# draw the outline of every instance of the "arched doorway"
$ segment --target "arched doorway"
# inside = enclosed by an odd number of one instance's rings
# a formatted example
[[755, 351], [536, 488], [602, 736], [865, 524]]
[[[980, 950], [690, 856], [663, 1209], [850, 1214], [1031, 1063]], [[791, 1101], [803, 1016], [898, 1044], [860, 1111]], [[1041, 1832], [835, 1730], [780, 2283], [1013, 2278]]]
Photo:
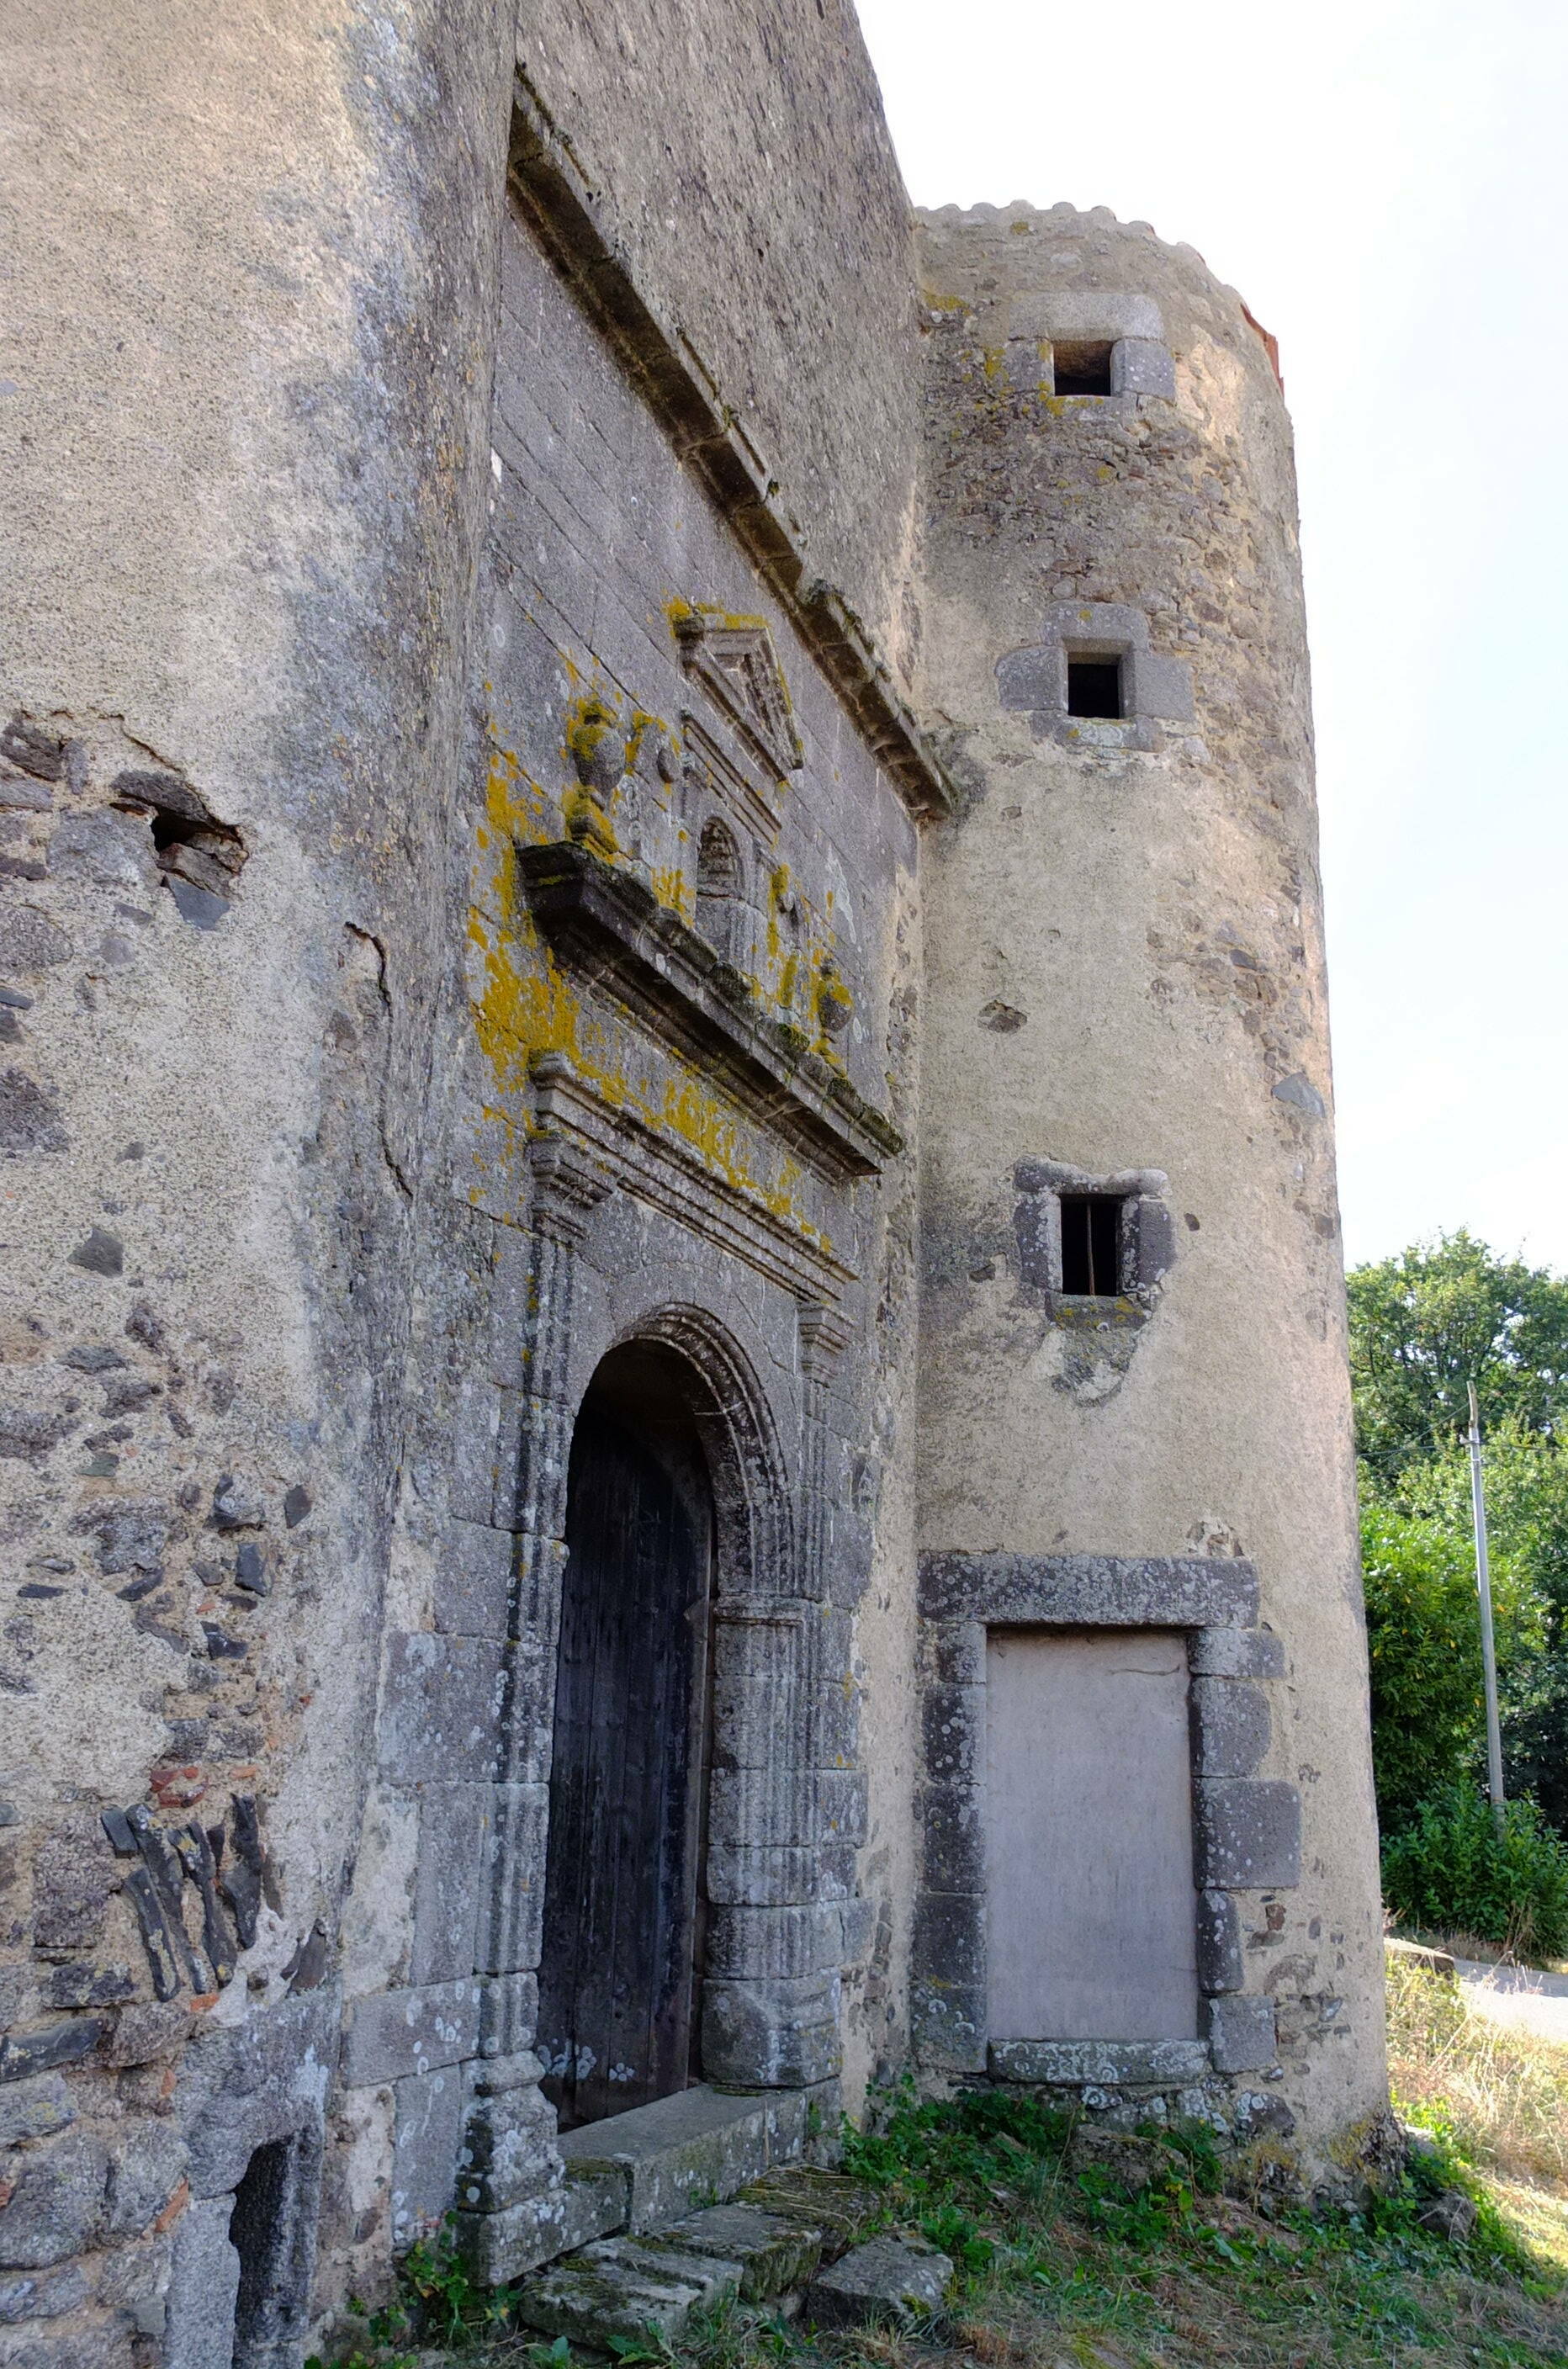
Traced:
[[538, 2043], [562, 2129], [569, 2129], [684, 2089], [695, 2077], [708, 1757], [715, 1507], [711, 1477], [692, 1412], [692, 1371], [676, 1353], [656, 1342], [633, 1342], [608, 1354], [595, 1372], [574, 1428], [568, 1479], [567, 1547], [555, 1712]]

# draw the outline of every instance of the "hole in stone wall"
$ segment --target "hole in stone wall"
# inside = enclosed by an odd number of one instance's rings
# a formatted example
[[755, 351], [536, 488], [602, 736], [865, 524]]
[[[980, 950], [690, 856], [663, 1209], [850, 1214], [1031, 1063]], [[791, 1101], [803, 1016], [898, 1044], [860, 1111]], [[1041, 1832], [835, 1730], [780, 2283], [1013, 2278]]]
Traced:
[[1121, 663], [1119, 659], [1070, 659], [1068, 663], [1068, 711], [1070, 715], [1091, 718], [1119, 719], [1123, 713], [1121, 684]]
[[259, 2369], [280, 2334], [280, 2306], [285, 2313], [290, 2250], [290, 2210], [293, 2182], [295, 2141], [286, 2138], [256, 2148], [235, 2192], [229, 2235], [239, 2256], [240, 2272], [235, 2311], [233, 2361], [235, 2369]]
[[1120, 1289], [1120, 1222], [1122, 1204], [1119, 1198], [1105, 1195], [1063, 1196], [1060, 1202], [1062, 1292], [1068, 1296], [1116, 1297]]
[[1110, 396], [1112, 391], [1111, 380], [1112, 343], [1096, 341], [1076, 341], [1053, 344], [1054, 392], [1059, 395]]
[[239, 831], [215, 818], [190, 785], [170, 773], [149, 771], [127, 771], [115, 776], [114, 804], [148, 817], [156, 862], [172, 888], [177, 881], [225, 902], [235, 895], [235, 880], [248, 853]]

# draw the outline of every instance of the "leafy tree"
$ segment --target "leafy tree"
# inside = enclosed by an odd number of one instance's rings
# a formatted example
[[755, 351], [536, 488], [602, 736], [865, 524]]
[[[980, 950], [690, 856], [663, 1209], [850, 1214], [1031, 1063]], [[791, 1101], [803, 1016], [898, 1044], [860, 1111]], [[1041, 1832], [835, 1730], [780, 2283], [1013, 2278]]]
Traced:
[[[1484, 1698], [1478, 1603], [1470, 1540], [1438, 1517], [1371, 1504], [1363, 1512], [1363, 1555], [1371, 1685], [1374, 1778], [1384, 1834], [1399, 1832], [1433, 1793], [1485, 1773]], [[1528, 1589], [1518, 1588], [1505, 1565], [1494, 1576], [1494, 1611], [1500, 1666], [1527, 1687], [1539, 1660], [1541, 1639], [1540, 1613]]]
[[1568, 1430], [1568, 1280], [1496, 1255], [1464, 1230], [1353, 1271], [1348, 1279], [1351, 1358], [1359, 1450], [1380, 1488], [1461, 1436], [1468, 1424], [1468, 1384], [1474, 1379], [1485, 1427], [1510, 1418], [1551, 1439]]
[[[1511, 1607], [1513, 1621], [1506, 1647], [1499, 1637], [1500, 1688], [1506, 1780], [1509, 1793], [1532, 1792], [1552, 1823], [1568, 1832], [1568, 1445], [1542, 1436], [1514, 1417], [1505, 1420], [1487, 1439], [1483, 1462], [1494, 1589]], [[1469, 1458], [1461, 1448], [1454, 1448], [1405, 1470], [1399, 1485], [1399, 1503], [1412, 1515], [1440, 1528], [1473, 1571]]]

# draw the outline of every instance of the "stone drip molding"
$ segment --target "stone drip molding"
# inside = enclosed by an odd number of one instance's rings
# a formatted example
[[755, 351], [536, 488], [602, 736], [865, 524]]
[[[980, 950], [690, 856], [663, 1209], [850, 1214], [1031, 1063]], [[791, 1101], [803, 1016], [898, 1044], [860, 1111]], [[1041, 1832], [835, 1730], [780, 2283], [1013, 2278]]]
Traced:
[[839, 590], [808, 572], [798, 522], [783, 509], [778, 483], [687, 338], [663, 319], [639, 289], [578, 159], [520, 64], [516, 76], [509, 178], [532, 231], [667, 432], [681, 459], [692, 467], [835, 690], [878, 762], [889, 772], [911, 811], [921, 818], [951, 814], [958, 805], [956, 790], [863, 625]]

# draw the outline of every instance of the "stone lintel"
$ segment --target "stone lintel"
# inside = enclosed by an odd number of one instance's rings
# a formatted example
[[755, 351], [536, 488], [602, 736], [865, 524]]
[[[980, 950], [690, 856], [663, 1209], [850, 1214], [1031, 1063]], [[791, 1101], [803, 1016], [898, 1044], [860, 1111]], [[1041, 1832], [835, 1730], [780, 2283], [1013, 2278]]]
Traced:
[[1072, 1626], [1163, 1627], [1194, 1631], [1250, 1627], [1257, 1619], [1258, 1587], [1254, 1566], [1244, 1558], [1036, 1555], [1002, 1551], [925, 1551], [919, 1557], [921, 1612], [927, 1619], [983, 1621], [987, 1626]]

